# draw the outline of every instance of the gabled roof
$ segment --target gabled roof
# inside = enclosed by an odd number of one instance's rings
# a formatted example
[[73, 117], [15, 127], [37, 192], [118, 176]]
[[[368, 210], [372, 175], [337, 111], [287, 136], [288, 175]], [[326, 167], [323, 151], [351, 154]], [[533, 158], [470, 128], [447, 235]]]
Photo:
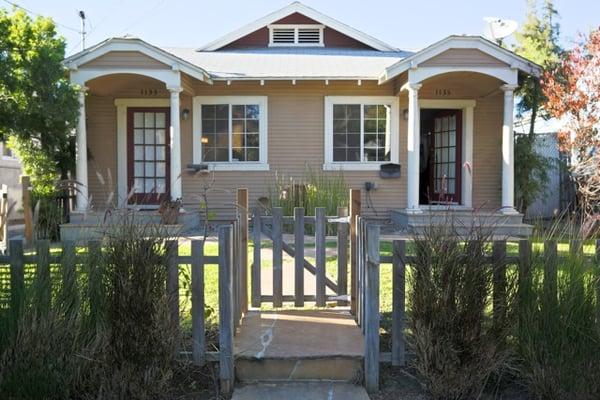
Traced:
[[379, 79], [380, 83], [386, 82], [411, 68], [416, 68], [422, 63], [450, 49], [460, 49], [464, 48], [475, 49], [494, 57], [510, 66], [512, 68], [520, 70], [528, 74], [539, 76], [542, 70], [540, 66], [525, 58], [520, 56], [513, 52], [502, 47], [495, 43], [480, 36], [458, 35], [453, 35], [435, 43], [394, 64], [387, 67]]
[[198, 51], [212, 51], [217, 50], [243, 37], [292, 14], [299, 13], [360, 42], [380, 51], [397, 51], [398, 49], [358, 30], [340, 22], [309, 7], [299, 2], [294, 2], [287, 6], [255, 21], [212, 42], [198, 49]]
[[114, 37], [103, 41], [65, 59], [63, 62], [69, 69], [76, 69], [80, 66], [112, 51], [137, 51], [169, 66], [174, 70], [179, 70], [200, 80], [206, 81], [210, 82], [211, 78], [210, 74], [202, 68], [160, 48], [152, 45], [138, 38], [126, 37]]

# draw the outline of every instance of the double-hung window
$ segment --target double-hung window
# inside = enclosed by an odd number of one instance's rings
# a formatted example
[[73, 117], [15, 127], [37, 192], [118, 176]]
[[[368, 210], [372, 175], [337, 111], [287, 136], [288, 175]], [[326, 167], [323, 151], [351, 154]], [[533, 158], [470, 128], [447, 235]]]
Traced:
[[379, 96], [359, 96], [355, 97], [337, 96], [327, 96], [325, 100], [325, 160], [324, 169], [369, 170], [378, 169], [380, 164], [391, 162], [398, 163], [399, 145], [398, 141], [399, 131], [399, 106], [397, 97]]
[[194, 144], [194, 164], [208, 164], [211, 168], [219, 170], [267, 170], [267, 98], [262, 96], [196, 96], [194, 100]]

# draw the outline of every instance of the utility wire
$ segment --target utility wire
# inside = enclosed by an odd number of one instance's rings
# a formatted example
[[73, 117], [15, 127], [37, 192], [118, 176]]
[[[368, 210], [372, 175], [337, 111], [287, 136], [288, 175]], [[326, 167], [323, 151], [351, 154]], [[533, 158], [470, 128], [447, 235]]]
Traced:
[[[46, 16], [26, 8], [18, 4], [8, 0], [1, 0], [8, 4], [20, 9], [30, 14], [41, 17], [46, 17]], [[81, 33], [80, 29], [74, 28], [60, 23], [53, 19], [55, 25], [57, 25], [74, 32]]]

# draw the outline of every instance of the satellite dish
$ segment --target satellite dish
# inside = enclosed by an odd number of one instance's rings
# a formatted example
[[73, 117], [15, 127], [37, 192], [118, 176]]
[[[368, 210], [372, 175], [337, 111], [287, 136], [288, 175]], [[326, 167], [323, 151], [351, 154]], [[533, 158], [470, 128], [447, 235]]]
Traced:
[[497, 17], [483, 17], [486, 24], [484, 31], [484, 37], [499, 44], [501, 43], [503, 39], [509, 36], [515, 32], [518, 27], [518, 23], [513, 20], [502, 19]]

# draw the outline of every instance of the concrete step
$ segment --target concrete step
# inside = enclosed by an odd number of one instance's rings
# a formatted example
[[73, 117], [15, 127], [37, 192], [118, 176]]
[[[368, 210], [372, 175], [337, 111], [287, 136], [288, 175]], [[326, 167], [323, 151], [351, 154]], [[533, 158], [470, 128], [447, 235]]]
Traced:
[[487, 225], [518, 224], [523, 222], [523, 214], [511, 214], [507, 215], [495, 212], [486, 212], [458, 210], [447, 210], [443, 211], [437, 210], [425, 210], [421, 213], [417, 214], [412, 214], [402, 210], [392, 210], [390, 215], [393, 222], [401, 226], [406, 226], [410, 224], [429, 224], [434, 225], [451, 223], [458, 226]]
[[[515, 224], [483, 225], [479, 226], [475, 225], [478, 229], [484, 230], [489, 229], [489, 233], [495, 238], [500, 239], [507, 237], [530, 237], [533, 231], [533, 227], [534, 226], [522, 223]], [[411, 223], [404, 229], [410, 234], [420, 235], [430, 228], [432, 224], [422, 223]], [[474, 225], [455, 225], [454, 230], [458, 235], [467, 236], [472, 229]]]
[[306, 310], [250, 311], [244, 318], [240, 330], [235, 339], [236, 375], [239, 381], [248, 382], [266, 381], [271, 382], [286, 382], [314, 380], [319, 381], [338, 381], [355, 382], [361, 379], [363, 363], [363, 335], [348, 310], [335, 310]]
[[236, 388], [233, 393], [232, 400], [320, 400], [369, 400], [369, 397], [363, 387], [348, 383], [336, 382], [296, 382], [292, 383], [264, 383], [245, 385]]

